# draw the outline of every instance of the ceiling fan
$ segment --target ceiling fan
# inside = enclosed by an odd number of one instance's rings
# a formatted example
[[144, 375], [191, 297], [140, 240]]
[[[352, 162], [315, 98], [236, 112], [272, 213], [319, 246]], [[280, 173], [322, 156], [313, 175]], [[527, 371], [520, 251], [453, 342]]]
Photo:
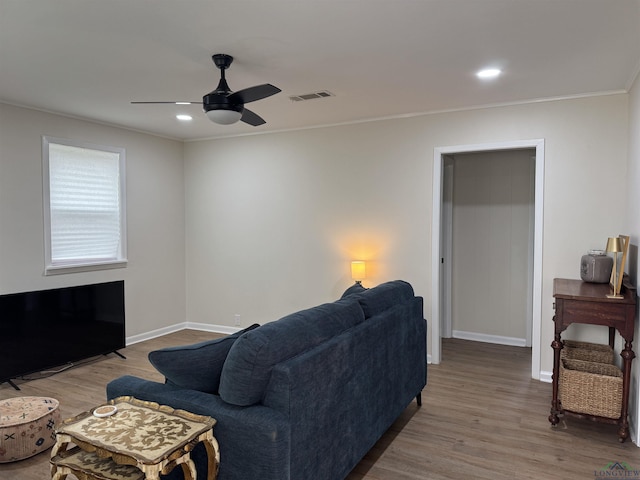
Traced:
[[208, 118], [216, 124], [227, 125], [241, 121], [253, 126], [258, 126], [266, 123], [264, 119], [252, 111], [243, 106], [248, 103], [269, 97], [281, 91], [280, 89], [270, 84], [263, 84], [232, 92], [227, 84], [224, 71], [229, 68], [233, 60], [232, 56], [224, 54], [214, 54], [212, 58], [214, 63], [221, 71], [221, 78], [216, 89], [203, 96], [202, 102], [158, 101], [135, 101], [131, 104], [194, 104], [201, 103]]

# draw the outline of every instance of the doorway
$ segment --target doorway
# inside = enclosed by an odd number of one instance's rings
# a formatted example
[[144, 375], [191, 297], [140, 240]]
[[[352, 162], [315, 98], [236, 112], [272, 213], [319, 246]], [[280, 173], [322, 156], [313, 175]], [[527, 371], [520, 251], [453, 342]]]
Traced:
[[454, 338], [523, 347], [531, 347], [531, 323], [532, 269], [534, 225], [533, 218], [535, 166], [535, 149], [523, 149], [465, 153], [446, 156], [444, 161], [442, 228], [443, 273], [441, 303], [443, 324], [441, 330], [441, 338]]
[[534, 379], [540, 379], [541, 276], [542, 266], [542, 220], [544, 165], [544, 140], [536, 140], [474, 145], [466, 145], [435, 148], [434, 153], [432, 235], [432, 256], [434, 260], [432, 270], [431, 363], [441, 363], [441, 336], [451, 336], [451, 309], [451, 279], [449, 267], [451, 263], [451, 249], [449, 243], [443, 240], [451, 236], [451, 217], [452, 199], [450, 193], [452, 178], [451, 174], [456, 155], [475, 153], [481, 154], [493, 151], [522, 150], [528, 149], [535, 154], [535, 159], [533, 211], [531, 225], [533, 241], [533, 254], [528, 267], [531, 286], [527, 288], [531, 293], [526, 301], [526, 306], [528, 321], [524, 342], [532, 346], [532, 359], [531, 374]]

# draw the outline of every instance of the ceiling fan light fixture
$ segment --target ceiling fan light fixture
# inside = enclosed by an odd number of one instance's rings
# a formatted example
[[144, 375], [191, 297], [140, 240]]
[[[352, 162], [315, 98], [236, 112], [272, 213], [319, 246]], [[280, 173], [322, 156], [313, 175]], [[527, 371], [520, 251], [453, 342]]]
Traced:
[[240, 111], [221, 109], [214, 110], [210, 110], [206, 112], [207, 117], [213, 122], [217, 124], [224, 125], [228, 125], [233, 124], [239, 121], [242, 116], [242, 112]]
[[[270, 84], [257, 85], [233, 92], [227, 83], [225, 76], [225, 71], [232, 63], [234, 57], [224, 54], [216, 54], [211, 57], [220, 71], [220, 78], [217, 88], [202, 97], [202, 102], [167, 101], [139, 102], [130, 102], [137, 104], [141, 103], [148, 104], [166, 104], [187, 105], [200, 102], [206, 115], [214, 123], [221, 125], [230, 125], [241, 121], [251, 126], [258, 126], [266, 123], [264, 119], [252, 111], [244, 108], [245, 104], [266, 98], [279, 93], [280, 89]], [[176, 117], [182, 121], [192, 120], [190, 116], [180, 114]]]
[[477, 77], [481, 79], [490, 79], [498, 77], [502, 72], [500, 69], [496, 68], [488, 68], [478, 71], [476, 74]]

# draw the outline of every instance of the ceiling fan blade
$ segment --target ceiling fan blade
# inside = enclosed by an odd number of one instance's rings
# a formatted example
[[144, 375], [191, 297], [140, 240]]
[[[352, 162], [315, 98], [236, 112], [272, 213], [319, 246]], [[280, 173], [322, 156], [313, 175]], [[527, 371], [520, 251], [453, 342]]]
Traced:
[[264, 84], [237, 91], [229, 95], [228, 98], [231, 103], [238, 104], [244, 104], [262, 99], [271, 96], [280, 92], [280, 89], [270, 84]]
[[250, 110], [244, 108], [242, 116], [240, 120], [243, 122], [253, 126], [257, 126], [267, 123], [264, 119], [255, 113]]
[[132, 101], [131, 104], [174, 104], [179, 105], [198, 104], [202, 104], [201, 100], [196, 102], [192, 101]]

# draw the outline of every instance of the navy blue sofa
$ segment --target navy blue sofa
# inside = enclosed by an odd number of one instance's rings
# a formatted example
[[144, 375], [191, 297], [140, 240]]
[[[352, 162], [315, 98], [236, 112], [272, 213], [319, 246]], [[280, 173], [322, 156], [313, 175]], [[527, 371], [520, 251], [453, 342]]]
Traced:
[[[357, 285], [348, 289], [340, 300], [291, 314], [277, 321], [255, 326], [232, 336], [188, 346], [165, 349], [150, 353], [150, 361], [167, 377], [164, 384], [129, 376], [120, 377], [107, 384], [107, 398], [128, 395], [215, 418], [214, 434], [219, 443], [221, 459], [218, 480], [343, 480], [413, 400], [421, 404], [421, 392], [426, 384], [426, 322], [423, 317], [423, 300], [415, 296], [410, 284], [397, 280], [367, 290]], [[205, 478], [206, 464], [204, 448], [198, 446], [193, 453], [199, 477]], [[176, 467], [167, 478], [182, 478], [182, 470]]]

